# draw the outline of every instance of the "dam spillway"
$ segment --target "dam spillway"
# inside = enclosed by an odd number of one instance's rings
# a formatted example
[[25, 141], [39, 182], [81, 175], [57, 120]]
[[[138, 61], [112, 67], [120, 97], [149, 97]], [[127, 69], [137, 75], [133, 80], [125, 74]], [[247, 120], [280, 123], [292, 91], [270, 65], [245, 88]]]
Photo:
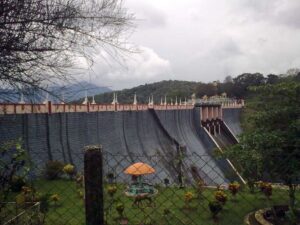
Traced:
[[107, 157], [107, 168], [113, 168], [116, 174], [121, 174], [125, 167], [142, 157], [143, 161], [151, 164], [155, 163], [155, 167], [159, 172], [160, 180], [167, 177], [173, 182], [177, 181], [176, 166], [176, 158], [179, 146], [185, 146], [187, 158], [182, 162], [187, 182], [193, 178], [189, 172], [192, 165], [196, 167], [202, 179], [209, 185], [213, 185], [225, 183], [231, 179], [228, 174], [231, 169], [226, 160], [215, 159], [214, 154], [216, 146], [210, 136], [201, 125], [201, 114], [198, 107], [192, 109], [170, 110], [158, 110], [150, 109], [141, 111], [97, 112], [56, 113], [52, 114], [45, 113], [31, 114], [12, 114], [0, 116], [0, 142], [21, 138], [25, 148], [28, 152], [34, 164], [42, 168], [48, 160], [57, 160], [74, 164], [80, 171], [83, 166], [83, 146], [101, 143]]

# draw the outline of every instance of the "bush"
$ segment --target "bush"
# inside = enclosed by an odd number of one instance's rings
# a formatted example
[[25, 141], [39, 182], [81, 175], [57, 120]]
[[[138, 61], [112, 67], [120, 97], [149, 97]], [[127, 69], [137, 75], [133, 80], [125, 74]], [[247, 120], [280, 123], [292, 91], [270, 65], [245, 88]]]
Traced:
[[185, 202], [191, 202], [191, 201], [194, 197], [193, 193], [191, 192], [186, 192], [184, 196], [184, 197]]
[[266, 197], [269, 198], [271, 197], [272, 193], [272, 187], [271, 183], [263, 182], [260, 183], [260, 188], [261, 192], [263, 192]]
[[198, 196], [198, 198], [200, 198], [204, 190], [204, 188], [205, 184], [203, 180], [198, 180], [196, 184], [197, 186], [196, 185]]
[[63, 168], [63, 172], [67, 174], [68, 176], [69, 174], [70, 180], [72, 178], [75, 173], [75, 167], [71, 164], [66, 164]]
[[115, 177], [114, 173], [110, 172], [108, 173], [107, 173], [106, 177], [108, 181], [109, 184], [112, 184], [115, 178]]
[[58, 161], [49, 161], [46, 163], [45, 170], [45, 178], [49, 180], [52, 180], [57, 179], [61, 176], [63, 172], [64, 164], [62, 162]]
[[171, 213], [170, 209], [166, 208], [163, 210], [163, 215], [166, 216], [168, 216], [170, 213], [171, 215]]
[[193, 199], [194, 198], [194, 194], [191, 192], [187, 192], [184, 194], [185, 208], [189, 209], [190, 207], [190, 203]]
[[234, 197], [238, 192], [240, 188], [240, 184], [237, 182], [232, 182], [234, 183], [230, 183], [228, 187], [228, 189], [231, 193]]
[[168, 178], [164, 178], [164, 183], [166, 187], [169, 186], [170, 182]]
[[114, 195], [117, 191], [117, 187], [114, 185], [110, 186], [109, 186], [107, 190], [107, 191], [110, 196], [111, 197], [115, 196]]
[[117, 213], [118, 211], [119, 217], [121, 217], [122, 219], [123, 215], [123, 214], [125, 207], [123, 203], [119, 202], [120, 203], [117, 203], [116, 207]]
[[26, 185], [26, 183], [22, 177], [17, 176], [13, 176], [13, 177], [10, 184], [11, 191], [15, 192], [19, 192], [23, 189], [21, 188]]
[[211, 213], [214, 219], [215, 218], [216, 218], [218, 214], [222, 209], [222, 204], [218, 201], [212, 201], [214, 202], [209, 202], [209, 206], [208, 204]]
[[41, 213], [45, 213], [48, 212], [49, 208], [49, 201], [50, 195], [48, 194], [40, 194], [39, 198], [40, 204], [40, 211]]
[[227, 200], [227, 196], [224, 191], [220, 190], [218, 191], [216, 191], [215, 194], [215, 199], [219, 202], [223, 204], [225, 204]]

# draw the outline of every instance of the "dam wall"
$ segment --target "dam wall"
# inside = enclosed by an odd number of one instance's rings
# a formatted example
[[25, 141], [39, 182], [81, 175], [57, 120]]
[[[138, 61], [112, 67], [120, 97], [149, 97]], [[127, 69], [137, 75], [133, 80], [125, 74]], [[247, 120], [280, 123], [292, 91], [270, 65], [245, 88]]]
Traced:
[[223, 108], [223, 120], [227, 126], [228, 126], [231, 131], [236, 137], [242, 133], [241, 122], [240, 124], [242, 108]]
[[158, 173], [149, 176], [158, 182], [167, 177], [172, 182], [178, 182], [178, 157], [180, 146], [184, 146], [186, 150], [182, 168], [185, 173], [186, 182], [192, 182], [190, 171], [192, 166], [197, 169], [202, 179], [209, 185], [214, 185], [228, 182], [228, 173], [230, 169], [224, 160], [215, 160], [213, 155], [215, 144], [201, 126], [201, 118], [199, 108], [192, 109], [172, 110], [156, 110], [152, 109], [137, 111], [120, 111], [61, 113], [10, 114], [0, 115], [0, 143], [21, 138], [24, 146], [38, 171], [42, 171], [47, 161], [52, 160], [57, 160], [76, 165], [79, 172], [83, 167], [83, 146], [101, 143], [105, 152], [105, 173], [113, 171], [113, 173], [118, 174], [120, 180], [130, 179], [123, 175], [123, 170], [133, 162], [142, 161], [154, 166]]

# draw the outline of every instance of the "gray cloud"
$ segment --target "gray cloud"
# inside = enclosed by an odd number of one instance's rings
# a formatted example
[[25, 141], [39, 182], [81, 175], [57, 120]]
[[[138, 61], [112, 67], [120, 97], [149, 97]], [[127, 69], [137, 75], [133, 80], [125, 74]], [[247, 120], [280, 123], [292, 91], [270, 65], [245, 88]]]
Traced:
[[163, 11], [156, 7], [144, 1], [136, 0], [129, 0], [127, 3], [129, 9], [134, 13], [136, 18], [136, 22], [139, 28], [143, 29], [144, 28], [153, 28], [164, 27], [166, 24], [166, 16]]
[[95, 59], [96, 63], [93, 67], [92, 81], [101, 85], [106, 84], [104, 85], [109, 86], [115, 89], [119, 89], [136, 85], [147, 82], [152, 82], [158, 79], [166, 78], [170, 76], [171, 72], [170, 62], [167, 60], [162, 58], [155, 53], [152, 49], [145, 47], [139, 46], [140, 53], [132, 54], [128, 55], [124, 58], [122, 62], [113, 60], [109, 55], [104, 52], [100, 52]]
[[282, 73], [291, 68], [300, 66], [300, 28], [300, 1], [296, 0], [209, 0], [127, 0], [126, 5], [131, 11], [135, 12], [138, 20], [138, 27], [130, 40], [143, 48], [145, 52], [141, 55], [129, 56], [124, 62], [124, 67], [108, 59], [107, 66], [99, 56], [93, 69], [98, 76], [94, 78], [95, 82], [119, 88], [128, 87], [147, 82], [158, 81], [164, 79], [174, 79], [204, 81], [223, 80], [226, 75], [237, 75], [245, 72]]
[[247, 17], [247, 20], [254, 21], [263, 21], [271, 23], [275, 25], [283, 25], [290, 26], [296, 28], [300, 28], [300, 1], [296, 0], [267, 0], [261, 1], [245, 0], [239, 2], [238, 7], [236, 9], [240, 10], [245, 17]]

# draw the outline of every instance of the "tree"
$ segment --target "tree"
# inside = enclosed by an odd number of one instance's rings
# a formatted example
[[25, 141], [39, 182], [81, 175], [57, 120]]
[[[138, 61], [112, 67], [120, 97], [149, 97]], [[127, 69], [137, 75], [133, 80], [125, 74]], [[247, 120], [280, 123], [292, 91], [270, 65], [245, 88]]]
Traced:
[[280, 80], [279, 76], [273, 74], [269, 74], [268, 76], [267, 74], [267, 78], [266, 83], [269, 84], [274, 84], [279, 82]]
[[298, 68], [291, 68], [287, 70], [286, 75], [289, 76], [296, 76], [299, 72], [300, 74], [300, 69]]
[[262, 173], [267, 174], [270, 180], [276, 182], [282, 182], [289, 187], [290, 206], [293, 211], [295, 208], [295, 192], [300, 176], [300, 153], [299, 149], [300, 143], [299, 137], [300, 131], [300, 83], [291, 81], [289, 82], [283, 82], [272, 85], [269, 84], [258, 87], [250, 88], [255, 95], [247, 105], [247, 109], [251, 110], [251, 114], [247, 119], [251, 125], [247, 131], [241, 135], [240, 143], [227, 150], [227, 156], [237, 162], [241, 169], [243, 174], [247, 180], [251, 182], [255, 179], [263, 178]]
[[247, 95], [248, 89], [249, 87], [253, 86], [257, 86], [261, 85], [265, 83], [265, 79], [262, 74], [258, 73], [250, 74], [252, 73], [244, 73], [246, 74], [242, 74], [233, 79], [234, 83], [234, 87], [233, 89], [234, 93], [233, 95], [239, 98], [243, 98]]
[[130, 50], [125, 45], [126, 43], [121, 39], [126, 30], [130, 27], [132, 16], [123, 8], [121, 0], [93, 0], [89, 1], [81, 0], [22, 0], [18, 1], [2, 0], [0, 3], [0, 80], [2, 87], [29, 89], [35, 88], [44, 89], [46, 84], [50, 84], [58, 80], [68, 81], [70, 74], [75, 72], [75, 66], [80, 58], [84, 58], [92, 61], [92, 52], [95, 47], [99, 46], [109, 54], [113, 54], [118, 50]]
[[1, 143], [0, 148], [0, 156], [1, 154], [0, 161], [0, 213], [1, 213], [7, 202], [9, 194], [14, 190], [14, 179], [20, 179], [24, 181], [26, 178], [30, 169], [29, 165], [29, 161], [26, 152], [22, 147], [21, 140], [13, 140], [7, 142]]
[[229, 76], [226, 76], [223, 83], [233, 83], [233, 79], [232, 76], [228, 75]]

